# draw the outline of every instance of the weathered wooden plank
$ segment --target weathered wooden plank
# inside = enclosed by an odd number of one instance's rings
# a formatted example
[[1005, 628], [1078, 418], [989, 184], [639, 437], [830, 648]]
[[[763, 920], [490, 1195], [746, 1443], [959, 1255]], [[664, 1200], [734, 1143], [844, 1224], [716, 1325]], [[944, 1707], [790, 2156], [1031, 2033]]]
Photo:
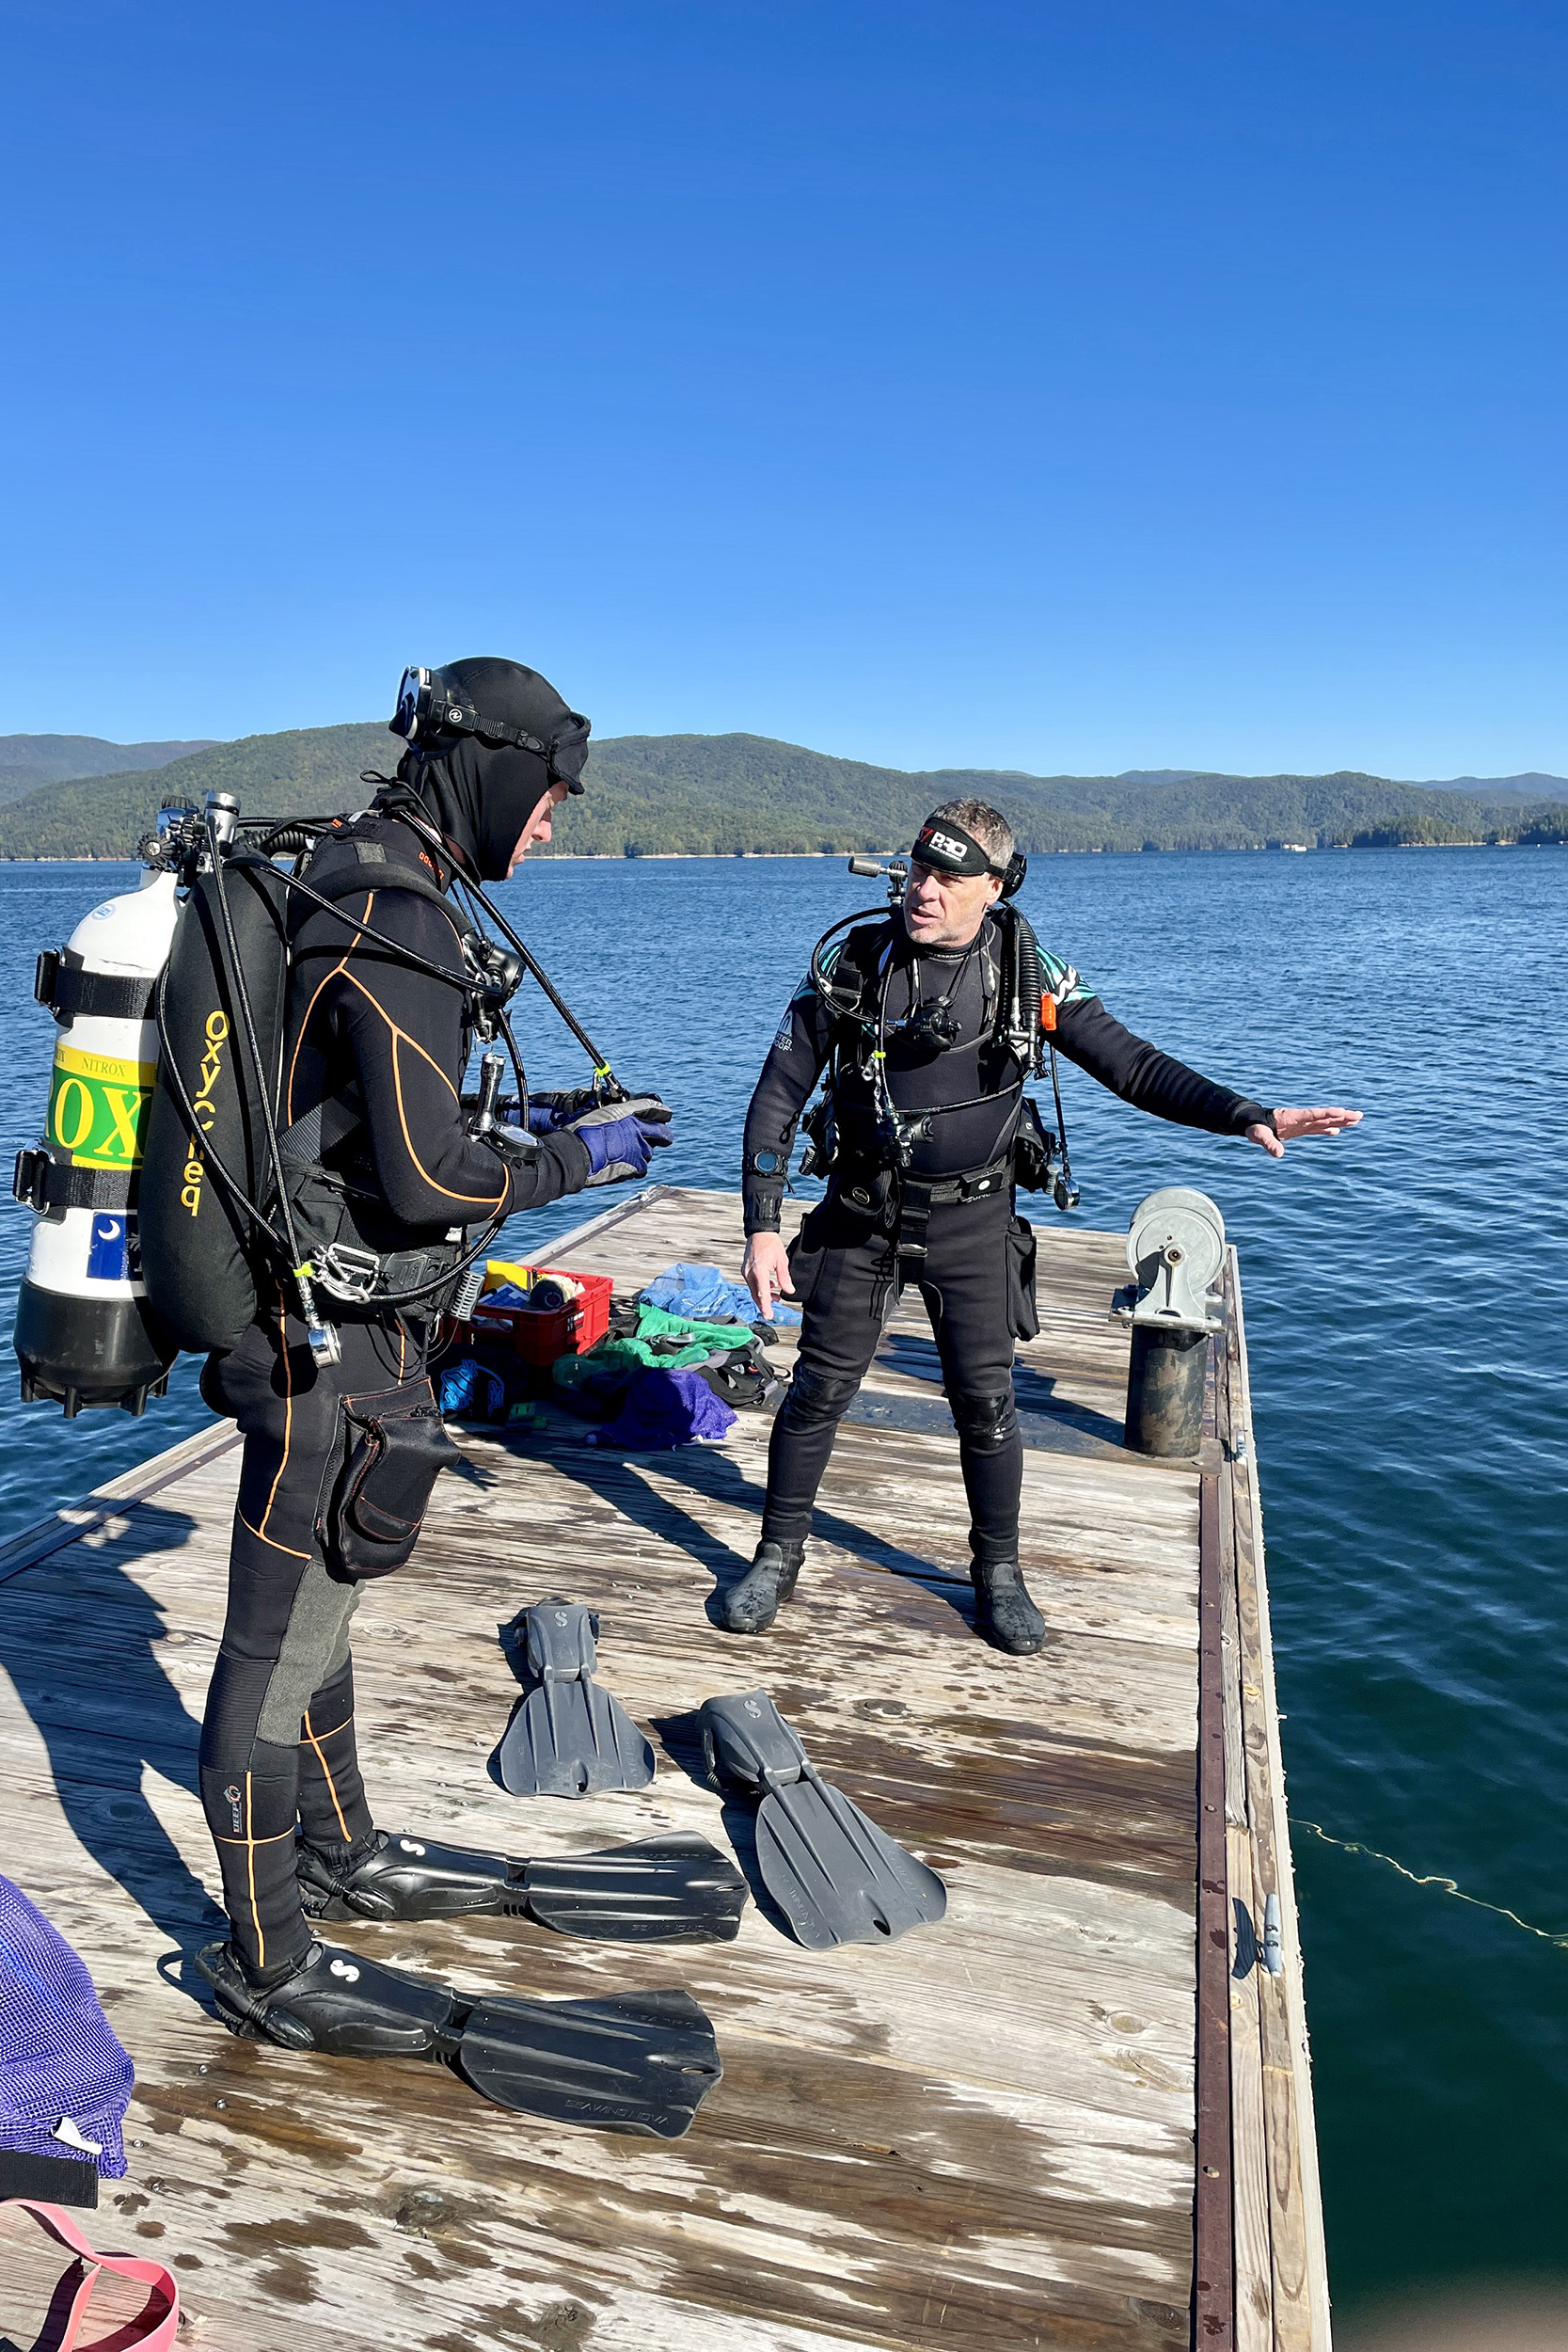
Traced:
[[1273, 2352], [1273, 2266], [1258, 1983], [1261, 1920], [1254, 1877], [1252, 1845], [1244, 1825], [1227, 1825], [1227, 1886], [1231, 1914], [1230, 2043], [1236, 2352]]
[[1257, 1494], [1254, 1442], [1245, 1381], [1245, 1345], [1233, 1251], [1226, 1265], [1231, 1328], [1226, 1361], [1234, 1427], [1246, 1439], [1231, 1468], [1236, 1498], [1236, 1563], [1249, 1824], [1259, 1903], [1274, 1892], [1280, 1906], [1284, 1966], [1278, 1976], [1257, 1971], [1274, 2294], [1272, 2317], [1277, 2352], [1324, 2352], [1329, 2341], [1327, 2293], [1297, 1933]]

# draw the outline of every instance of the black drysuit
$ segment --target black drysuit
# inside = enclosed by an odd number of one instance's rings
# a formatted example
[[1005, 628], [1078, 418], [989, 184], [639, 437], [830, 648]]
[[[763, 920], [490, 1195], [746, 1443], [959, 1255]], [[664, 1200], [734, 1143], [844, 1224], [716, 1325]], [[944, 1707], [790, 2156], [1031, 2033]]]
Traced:
[[[423, 1360], [430, 1310], [344, 1317], [340, 1365], [316, 1366], [293, 1298], [280, 1284], [233, 1352], [208, 1360], [202, 1391], [214, 1409], [235, 1415], [245, 1440], [231, 1548], [228, 1616], [206, 1709], [200, 1754], [202, 1801], [217, 1848], [235, 1946], [252, 1970], [284, 1974], [309, 1944], [293, 1876], [295, 1830], [322, 1848], [349, 1847], [372, 1828], [356, 1756], [349, 1622], [360, 1593], [324, 1543], [323, 1523], [356, 1438], [351, 1415], [389, 1418], [436, 1409]], [[590, 1171], [587, 1148], [570, 1133], [542, 1138], [531, 1160], [517, 1163], [467, 1133], [458, 1092], [467, 1057], [464, 994], [359, 939], [325, 911], [310, 911], [294, 938], [282, 1098], [285, 1126], [324, 1104], [355, 1104], [362, 1122], [322, 1158], [355, 1189], [377, 1248], [416, 1249], [442, 1242], [454, 1227], [473, 1227], [581, 1188]], [[397, 886], [399, 875], [441, 883], [449, 878], [404, 822], [375, 812], [356, 823], [345, 852], [361, 859], [364, 887], [339, 901], [345, 911], [448, 971], [462, 969], [457, 932], [439, 904]]]
[[[857, 1015], [835, 1014], [808, 977], [790, 1005], [761, 1073], [746, 1120], [743, 1182], [747, 1233], [777, 1229], [795, 1125], [829, 1059], [839, 1159], [824, 1200], [807, 1215], [789, 1258], [803, 1328], [793, 1383], [772, 1428], [763, 1540], [803, 1540], [839, 1423], [867, 1370], [900, 1279], [898, 1187], [889, 1188], [866, 1055], [877, 1040], [861, 1026], [884, 1008], [887, 1089], [897, 1111], [935, 1113], [912, 1143], [910, 1181], [939, 1187], [925, 1228], [925, 1259], [904, 1262], [905, 1279], [918, 1279], [939, 1351], [972, 1518], [972, 1548], [980, 1561], [1016, 1558], [1022, 1456], [1011, 1374], [1022, 1292], [1032, 1285], [1033, 1244], [1016, 1216], [1008, 1157], [1017, 1123], [1024, 1072], [998, 1032], [1006, 968], [1000, 919], [990, 914], [968, 949], [916, 952], [898, 915], [851, 931], [829, 970], [836, 984], [860, 998]], [[1273, 1119], [1263, 1106], [1210, 1081], [1126, 1030], [1064, 961], [1040, 950], [1042, 983], [1057, 1048], [1130, 1104], [1175, 1122], [1227, 1135]], [[911, 1029], [911, 1015], [939, 1005], [951, 1036], [940, 1042]]]

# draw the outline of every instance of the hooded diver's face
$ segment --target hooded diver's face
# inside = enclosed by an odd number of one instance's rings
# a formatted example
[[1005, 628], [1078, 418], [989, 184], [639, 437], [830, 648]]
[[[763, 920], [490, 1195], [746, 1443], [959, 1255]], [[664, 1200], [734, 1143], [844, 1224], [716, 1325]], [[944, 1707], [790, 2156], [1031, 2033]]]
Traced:
[[548, 843], [552, 837], [552, 810], [568, 796], [568, 787], [563, 782], [554, 781], [543, 795], [519, 836], [508, 866], [507, 878], [511, 878], [532, 843]]
[[901, 909], [908, 936], [918, 948], [957, 948], [968, 946], [976, 935], [987, 910], [1001, 897], [1001, 881], [990, 875], [960, 876], [943, 873], [916, 862], [911, 864]]

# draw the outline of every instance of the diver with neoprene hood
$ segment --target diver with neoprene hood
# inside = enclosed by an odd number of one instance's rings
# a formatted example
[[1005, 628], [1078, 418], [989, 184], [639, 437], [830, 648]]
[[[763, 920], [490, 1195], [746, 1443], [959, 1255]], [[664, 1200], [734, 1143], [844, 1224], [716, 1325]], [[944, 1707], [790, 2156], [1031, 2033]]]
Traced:
[[[766, 1061], [746, 1118], [743, 1171], [747, 1280], [765, 1320], [781, 1293], [798, 1296], [803, 1324], [793, 1381], [772, 1426], [761, 1540], [750, 1570], [718, 1597], [719, 1621], [732, 1633], [761, 1633], [796, 1589], [816, 1495], [837, 1433], [904, 1287], [917, 1284], [935, 1335], [970, 1510], [977, 1629], [1000, 1650], [1025, 1655], [1042, 1647], [1046, 1627], [1024, 1584], [1018, 1550], [1023, 1450], [1013, 1389], [1014, 1342], [1036, 1335], [1034, 1236], [1015, 1210], [1018, 1186], [1049, 1192], [1062, 1209], [1076, 1204], [1057, 1091], [1055, 1130], [1048, 1129], [1024, 1088], [1060, 1052], [1125, 1101], [1174, 1123], [1247, 1138], [1278, 1158], [1289, 1137], [1338, 1134], [1362, 1116], [1346, 1108], [1273, 1109], [1202, 1076], [1123, 1027], [1069, 961], [1042, 947], [1013, 900], [1027, 869], [1004, 815], [968, 798], [938, 807], [892, 877], [892, 911], [847, 916], [819, 941]], [[827, 1192], [786, 1251], [779, 1228], [794, 1136], [803, 1112], [810, 1143], [804, 1172], [827, 1175]], [[850, 870], [883, 870], [854, 859]]]
[[[188, 1347], [206, 1332], [203, 1398], [244, 1434], [226, 1623], [208, 1697], [199, 1755], [202, 1802], [221, 1868], [230, 1937], [198, 1957], [224, 2020], [237, 2031], [347, 2055], [455, 2047], [451, 1993], [317, 1941], [322, 1917], [413, 1918], [522, 1909], [508, 1862], [376, 1829], [356, 1755], [350, 1625], [365, 1581], [407, 1563], [439, 1470], [459, 1458], [437, 1410], [426, 1362], [443, 1313], [463, 1313], [503, 1219], [587, 1186], [640, 1178], [672, 1135], [664, 1105], [609, 1084], [608, 1064], [576, 1093], [530, 1094], [504, 1006], [522, 962], [479, 933], [459, 898], [491, 907], [483, 886], [506, 879], [582, 785], [590, 727], [540, 675], [517, 662], [483, 658], [406, 674], [393, 726], [406, 745], [397, 769], [357, 815], [258, 835], [253, 852], [222, 841], [211, 812], [167, 974], [160, 1074], [140, 1194], [149, 1295]], [[234, 1170], [242, 1133], [201, 1117], [249, 1065], [274, 1073], [254, 1106], [268, 1140], [252, 1198]], [[515, 1095], [499, 1096], [500, 1055], [488, 1055], [479, 1101], [460, 1092], [473, 1042], [500, 1031], [513, 1054]], [[266, 918], [281, 903], [287, 932], [275, 1025], [262, 999]], [[231, 1273], [243, 1285], [248, 1319], [220, 1345], [214, 1301]], [[227, 976], [229, 1014], [205, 1014], [197, 970]], [[292, 877], [278, 876], [277, 852], [304, 849]], [[215, 941], [217, 963], [181, 963]]]

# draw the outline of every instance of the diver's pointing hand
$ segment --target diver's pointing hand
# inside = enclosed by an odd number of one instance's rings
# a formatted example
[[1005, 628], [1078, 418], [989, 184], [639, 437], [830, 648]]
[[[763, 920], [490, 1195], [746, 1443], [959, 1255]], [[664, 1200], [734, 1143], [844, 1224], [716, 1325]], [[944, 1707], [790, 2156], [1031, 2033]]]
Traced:
[[1273, 1130], [1259, 1122], [1245, 1129], [1246, 1139], [1258, 1144], [1276, 1159], [1283, 1156], [1286, 1142], [1295, 1138], [1320, 1136], [1338, 1136], [1343, 1129], [1360, 1123], [1363, 1112], [1342, 1107], [1282, 1107], [1275, 1110]]
[[748, 1241], [743, 1268], [744, 1278], [757, 1305], [761, 1321], [772, 1322], [774, 1301], [783, 1295], [794, 1295], [787, 1253], [780, 1234], [772, 1230], [754, 1233]]

